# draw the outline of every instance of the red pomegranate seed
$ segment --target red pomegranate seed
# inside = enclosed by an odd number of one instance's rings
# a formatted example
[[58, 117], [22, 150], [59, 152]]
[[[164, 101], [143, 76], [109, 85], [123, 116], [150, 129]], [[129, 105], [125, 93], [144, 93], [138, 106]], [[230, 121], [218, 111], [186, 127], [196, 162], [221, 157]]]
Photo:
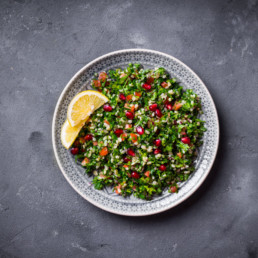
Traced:
[[144, 128], [143, 128], [140, 126], [139, 125], [136, 129], [136, 132], [140, 135], [144, 134]]
[[157, 147], [161, 146], [161, 140], [160, 139], [156, 139], [155, 141], [154, 139], [154, 143]]
[[130, 148], [127, 150], [127, 154], [134, 157], [135, 156], [135, 152]]
[[110, 112], [114, 109], [108, 104], [107, 104], [103, 106], [104, 111], [109, 112]]
[[148, 91], [151, 90], [151, 85], [150, 85], [146, 83], [142, 85], [143, 88]]
[[125, 157], [123, 159], [124, 163], [127, 163], [131, 160], [129, 158]]
[[155, 149], [154, 152], [155, 155], [159, 154], [160, 152], [161, 154], [161, 150], [159, 149]]
[[185, 144], [188, 144], [189, 146], [190, 142], [190, 138], [188, 137], [184, 137], [180, 140]]
[[175, 186], [171, 186], [170, 188], [172, 193], [176, 193], [177, 191], [177, 187]]
[[136, 179], [140, 178], [140, 176], [137, 172], [133, 171], [131, 174], [132, 177]]
[[157, 108], [157, 104], [153, 104], [149, 106], [149, 110], [155, 112]]
[[166, 170], [166, 166], [164, 165], [160, 165], [159, 170], [164, 171]]
[[132, 112], [128, 111], [126, 113], [126, 117], [131, 120], [134, 118], [134, 114]]
[[170, 104], [166, 104], [166, 108], [169, 110], [172, 110], [173, 106]]
[[93, 136], [90, 134], [88, 134], [83, 138], [87, 141], [89, 141], [93, 139]]
[[125, 101], [126, 99], [125, 95], [121, 93], [120, 92], [119, 98], [120, 100]]
[[79, 150], [80, 149], [76, 147], [71, 149], [71, 154], [74, 155], [78, 154]]
[[123, 134], [123, 130], [121, 129], [115, 129], [114, 132], [118, 138], [121, 134]]
[[162, 117], [162, 113], [161, 113], [160, 109], [156, 109], [156, 111], [155, 112], [158, 117]]

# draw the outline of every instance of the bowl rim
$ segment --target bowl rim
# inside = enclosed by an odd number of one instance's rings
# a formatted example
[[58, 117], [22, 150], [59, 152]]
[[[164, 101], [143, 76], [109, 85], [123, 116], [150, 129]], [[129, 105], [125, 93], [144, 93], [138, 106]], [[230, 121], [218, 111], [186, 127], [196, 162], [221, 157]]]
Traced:
[[[103, 55], [91, 61], [84, 66], [71, 78], [62, 91], [60, 95], [56, 104], [53, 116], [52, 123], [52, 143], [54, 154], [60, 170], [65, 178], [71, 186], [81, 197], [100, 209], [107, 211], [114, 214], [133, 217], [148, 216], [160, 213], [168, 210], [177, 206], [183, 202], [196, 192], [203, 183], [209, 174], [215, 161], [217, 155], [219, 144], [220, 135], [219, 120], [217, 110], [213, 99], [209, 91], [206, 86], [197, 74], [188, 66], [178, 59], [168, 54], [158, 51], [149, 49], [133, 48], [125, 49], [113, 51]], [[69, 88], [85, 70], [96, 62], [104, 58], [117, 54], [125, 53], [130, 52], [135, 52], [135, 51], [139, 52], [156, 54], [164, 56], [174, 60], [194, 74], [196, 78], [206, 91], [210, 98], [213, 107], [215, 112], [217, 123], [217, 136], [216, 148], [215, 153], [210, 164], [206, 169], [207, 172], [205, 174], [182, 198], [167, 206], [160, 210], [150, 212], [146, 214], [145, 213], [133, 214], [121, 213], [117, 211], [110, 209], [89, 198], [77, 189], [72, 181], [68, 177], [65, 172], [61, 164], [58, 154], [56, 143], [55, 127], [55, 123], [58, 111], [58, 108], [66, 92]]]

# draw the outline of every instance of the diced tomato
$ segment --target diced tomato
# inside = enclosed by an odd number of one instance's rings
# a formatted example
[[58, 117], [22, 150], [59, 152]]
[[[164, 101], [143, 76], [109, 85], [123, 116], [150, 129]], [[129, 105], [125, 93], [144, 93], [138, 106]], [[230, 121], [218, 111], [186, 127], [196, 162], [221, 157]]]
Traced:
[[136, 106], [132, 105], [130, 110], [133, 114], [135, 110], [135, 107]]
[[133, 143], [137, 142], [137, 138], [138, 138], [136, 134], [132, 133], [130, 135], [133, 142]]
[[124, 107], [127, 109], [131, 109], [130, 105], [127, 103], [125, 103]]
[[106, 81], [107, 77], [107, 73], [104, 72], [100, 72], [98, 79], [101, 81], [99, 82], [103, 82]]
[[99, 155], [100, 153], [100, 156], [106, 156], [108, 153], [108, 149], [109, 148], [105, 147], [100, 151]]
[[100, 80], [93, 80], [93, 85], [97, 88], [101, 87], [101, 83]]
[[132, 124], [126, 124], [125, 126], [125, 130], [126, 129], [132, 128]]
[[168, 86], [168, 83], [164, 82], [162, 82], [161, 85], [164, 89], [165, 88]]
[[178, 189], [177, 186], [171, 186], [170, 189], [172, 193], [176, 193]]
[[182, 157], [182, 153], [180, 152], [176, 154], [178, 155], [177, 156], [181, 159]]
[[179, 102], [175, 102], [174, 107], [173, 105], [173, 110], [177, 110], [176, 111], [180, 109], [182, 106], [183, 105]]
[[82, 166], [84, 166], [90, 162], [90, 161], [86, 156], [81, 163]]
[[126, 76], [125, 72], [124, 74], [123, 72], [120, 76], [120, 78], [122, 78]]
[[120, 136], [123, 142], [126, 138], [127, 136], [127, 135], [125, 132], [124, 134], [123, 134]]
[[97, 146], [98, 144], [97, 140], [96, 142], [95, 140], [93, 143], [94, 146]]
[[149, 77], [148, 79], [147, 77], [146, 83], [149, 84], [153, 83], [154, 79], [153, 77]]
[[123, 165], [124, 168], [129, 168], [129, 166], [127, 165]]
[[132, 100], [133, 95], [131, 94], [126, 96], [126, 100], [128, 101]]
[[140, 92], [134, 92], [135, 97], [136, 96], [141, 97], [142, 93]]
[[115, 191], [117, 194], [121, 194], [121, 185], [120, 184], [114, 187]]
[[85, 141], [86, 141], [84, 137], [81, 137], [80, 136], [79, 141], [81, 144], [85, 143]]
[[104, 123], [108, 125], [110, 125], [110, 123], [106, 120], [104, 120]]
[[147, 177], [151, 176], [150, 175], [150, 171], [147, 171], [143, 174]]

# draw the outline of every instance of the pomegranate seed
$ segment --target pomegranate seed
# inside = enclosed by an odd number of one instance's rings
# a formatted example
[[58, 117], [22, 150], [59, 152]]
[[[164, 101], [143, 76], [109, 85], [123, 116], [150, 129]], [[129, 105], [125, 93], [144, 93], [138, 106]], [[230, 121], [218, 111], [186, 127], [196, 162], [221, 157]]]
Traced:
[[148, 91], [151, 90], [151, 85], [150, 85], [146, 83], [142, 85], [143, 88]]
[[160, 165], [159, 170], [164, 171], [166, 170], [166, 166], [164, 165]]
[[122, 133], [123, 135], [123, 130], [121, 129], [117, 129], [115, 130], [114, 131], [114, 132], [118, 138]]
[[168, 110], [172, 110], [173, 106], [171, 104], [167, 104], [166, 107]]
[[127, 163], [131, 160], [129, 158], [125, 157], [123, 159], [124, 163]]
[[88, 134], [83, 138], [87, 141], [89, 141], [93, 139], [93, 136], [90, 134]]
[[188, 144], [189, 146], [190, 142], [190, 138], [188, 137], [184, 137], [180, 140], [185, 144]]
[[134, 118], [134, 114], [132, 112], [128, 111], [126, 113], [126, 117], [131, 120]]
[[140, 126], [139, 125], [136, 129], [136, 132], [140, 135], [144, 134], [144, 128], [143, 128]]
[[114, 109], [108, 104], [107, 104], [103, 106], [104, 111], [109, 112], [110, 112]]
[[135, 156], [135, 152], [130, 148], [127, 150], [127, 154], [134, 157]]
[[157, 104], [153, 104], [149, 106], [149, 110], [155, 112], [157, 108]]
[[120, 92], [119, 98], [120, 100], [125, 101], [126, 99], [125, 95], [121, 93]]
[[137, 172], [133, 171], [131, 174], [132, 177], [136, 179], [140, 178], [140, 176]]
[[161, 146], [161, 140], [160, 139], [156, 139], [154, 142], [154, 143], [157, 147]]
[[172, 193], [176, 193], [177, 191], [177, 187], [175, 186], [171, 186], [170, 188]]
[[159, 149], [155, 149], [154, 152], [155, 155], [159, 154], [160, 152], [161, 154], [161, 150]]
[[162, 117], [162, 113], [161, 113], [160, 109], [156, 109], [156, 111], [155, 112], [158, 117]]
[[71, 149], [71, 154], [74, 155], [78, 154], [79, 150], [80, 149], [76, 147]]

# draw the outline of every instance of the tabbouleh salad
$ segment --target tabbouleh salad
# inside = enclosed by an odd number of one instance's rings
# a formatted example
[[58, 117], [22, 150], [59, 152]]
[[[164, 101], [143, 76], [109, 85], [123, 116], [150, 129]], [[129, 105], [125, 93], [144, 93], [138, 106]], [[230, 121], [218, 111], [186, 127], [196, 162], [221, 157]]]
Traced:
[[101, 189], [105, 186], [111, 186], [116, 193], [125, 197], [132, 194], [139, 198], [149, 200], [158, 195], [165, 189], [172, 193], [178, 192], [178, 183], [185, 181], [195, 169], [194, 162], [197, 156], [198, 147], [202, 145], [202, 138], [205, 131], [204, 122], [198, 118], [202, 111], [200, 98], [190, 88], [184, 91], [182, 86], [175, 79], [170, 77], [164, 68], [145, 69], [139, 64], [129, 64], [125, 70], [119, 69], [97, 73], [92, 81], [92, 87], [101, 92], [109, 98], [109, 102], [94, 112], [79, 134], [71, 149], [72, 153], [85, 169], [86, 173], [94, 176], [93, 184], [96, 189]]

